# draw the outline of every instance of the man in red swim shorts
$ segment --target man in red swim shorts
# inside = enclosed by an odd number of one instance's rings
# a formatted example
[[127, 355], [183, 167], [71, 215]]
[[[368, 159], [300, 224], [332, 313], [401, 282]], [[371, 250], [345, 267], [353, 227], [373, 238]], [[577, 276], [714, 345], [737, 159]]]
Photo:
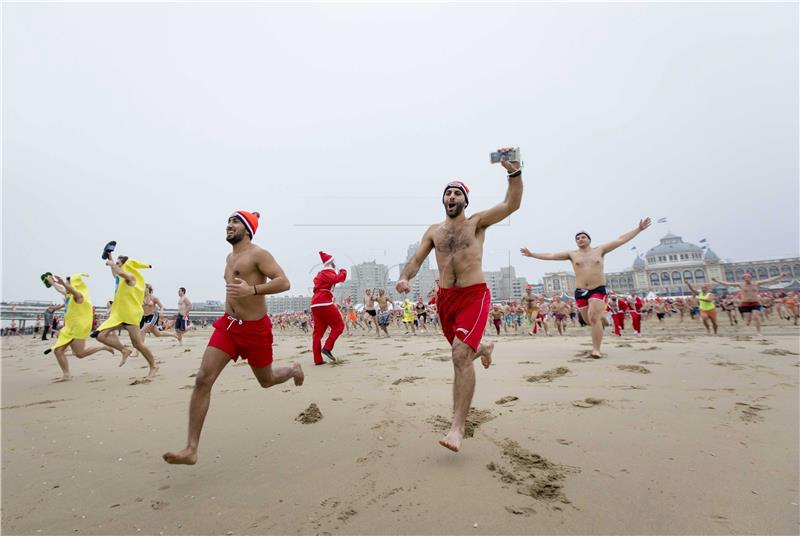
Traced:
[[232, 360], [236, 361], [240, 357], [247, 360], [255, 377], [264, 388], [283, 383], [290, 379], [294, 380], [295, 385], [303, 385], [304, 375], [299, 363], [288, 367], [272, 368], [272, 325], [268, 316], [264, 295], [284, 292], [290, 288], [290, 284], [282, 269], [269, 252], [250, 242], [258, 227], [258, 212], [237, 211], [228, 218], [225, 238], [233, 247], [232, 253], [227, 256], [224, 276], [226, 283], [225, 314], [213, 323], [215, 330], [204, 353], [191, 398], [189, 413], [188, 439], [186, 448], [177, 452], [167, 452], [162, 456], [167, 463], [192, 465], [196, 463], [199, 439], [210, 401], [211, 388], [224, 367]]
[[[520, 207], [522, 195], [521, 163], [503, 157], [501, 163], [508, 172], [509, 183], [504, 201], [492, 208], [466, 218], [464, 211], [468, 204], [469, 190], [463, 182], [455, 181], [446, 185], [442, 199], [446, 214], [445, 221], [431, 226], [424, 234], [415, 255], [406, 265], [396, 286], [398, 292], [407, 294], [410, 290], [409, 280], [414, 277], [431, 250], [435, 249], [440, 279], [436, 303], [443, 333], [451, 345], [454, 370], [453, 395], [453, 418], [450, 431], [438, 443], [455, 452], [459, 451], [464, 434], [466, 418], [474, 392], [475, 384], [474, 359], [480, 357], [484, 368], [490, 367], [493, 344], [480, 342], [486, 325], [491, 304], [490, 292], [484, 280], [482, 268], [483, 245], [487, 228], [503, 220]], [[502, 154], [509, 149], [499, 149]]]

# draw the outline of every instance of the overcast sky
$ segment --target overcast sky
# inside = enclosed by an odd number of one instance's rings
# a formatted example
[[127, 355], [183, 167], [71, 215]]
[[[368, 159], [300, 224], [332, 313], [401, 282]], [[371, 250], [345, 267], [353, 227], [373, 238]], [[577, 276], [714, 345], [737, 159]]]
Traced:
[[[497, 269], [511, 258], [519, 273], [536, 282], [544, 272], [569, 269], [568, 263], [523, 260], [517, 250], [558, 251], [574, 247], [574, 232], [585, 227], [598, 244], [635, 227], [640, 217], [669, 218], [633, 241], [643, 252], [669, 231], [695, 242], [705, 237], [719, 257], [741, 260], [798, 255], [798, 7], [797, 3], [747, 4], [583, 4], [439, 5], [6, 4], [3, 8], [2, 300], [55, 299], [55, 293], [42, 287], [38, 274], [87, 272], [95, 304], [113, 296], [113, 278], [98, 256], [105, 241], [118, 240], [118, 252], [155, 265], [146, 275], [166, 305], [175, 306], [177, 286], [186, 286], [193, 301], [224, 298], [225, 220], [234, 209], [259, 210], [263, 216], [254, 242], [271, 251], [292, 280], [291, 294], [308, 294], [318, 249], [333, 253], [344, 267], [367, 259], [396, 265], [429, 224], [444, 218], [440, 197], [447, 180], [462, 179], [472, 189], [468, 214], [503, 200], [507, 181], [501, 167], [489, 165], [489, 152], [502, 145], [521, 146], [525, 163], [523, 204], [518, 213], [486, 234], [484, 269]], [[608, 272], [630, 267], [635, 256], [628, 245], [606, 258]]]

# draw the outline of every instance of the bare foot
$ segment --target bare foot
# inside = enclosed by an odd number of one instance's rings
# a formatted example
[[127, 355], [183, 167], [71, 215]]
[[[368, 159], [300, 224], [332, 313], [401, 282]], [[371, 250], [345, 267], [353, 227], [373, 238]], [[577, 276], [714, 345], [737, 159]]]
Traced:
[[304, 373], [300, 364], [295, 362], [292, 366], [293, 368], [293, 372], [294, 384], [297, 386], [301, 386], [304, 381]]
[[71, 376], [69, 375], [65, 375], [60, 378], [57, 378], [52, 381], [52, 383], [57, 383], [66, 382], [71, 380]]
[[122, 353], [122, 358], [119, 367], [121, 367], [126, 363], [127, 359], [131, 356], [132, 352], [131, 350], [127, 348], [122, 348], [124, 349], [120, 352]]
[[148, 379], [152, 379], [156, 376], [159, 369], [158, 367], [151, 367], [146, 377]]
[[445, 437], [439, 440], [439, 444], [450, 450], [455, 452], [459, 452], [460, 447], [462, 439], [462, 435], [456, 431], [451, 430]]
[[490, 343], [484, 343], [485, 349], [482, 355], [480, 356], [481, 362], [484, 368], [487, 369], [491, 366], [492, 362], [492, 354], [495, 344], [490, 342]]
[[597, 352], [593, 351], [590, 353], [590, 357], [594, 359], [598, 359], [602, 358], [602, 354], [598, 351]]
[[162, 457], [167, 463], [174, 464], [194, 465], [197, 461], [197, 454], [196, 449], [191, 449], [187, 448], [177, 452], [166, 452]]

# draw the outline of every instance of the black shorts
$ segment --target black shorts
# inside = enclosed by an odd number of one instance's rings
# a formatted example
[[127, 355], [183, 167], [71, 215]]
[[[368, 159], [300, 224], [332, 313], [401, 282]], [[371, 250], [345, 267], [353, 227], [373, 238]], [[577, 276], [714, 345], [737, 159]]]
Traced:
[[188, 318], [181, 315], [177, 315], [174, 327], [176, 331], [186, 331], [188, 327], [189, 323]]
[[665, 313], [656, 313], [656, 315], [659, 320], [663, 320], [665, 316]]
[[588, 300], [592, 298], [604, 300], [607, 295], [607, 291], [605, 285], [602, 285], [593, 289], [584, 289], [576, 288], [574, 295], [578, 309], [588, 306]]
[[423, 320], [427, 320], [427, 313], [420, 313], [419, 315], [418, 313], [418, 318]]
[[762, 311], [763, 307], [762, 305], [756, 304], [750, 304], [746, 305], [743, 305], [738, 307], [740, 313], [750, 313], [754, 311]]
[[147, 325], [151, 325], [156, 326], [159, 320], [160, 316], [161, 315], [157, 312], [149, 315], [143, 316], [140, 322], [140, 329]]
[[366, 311], [370, 316], [375, 317], [377, 314], [375, 310], [374, 309], [372, 310], [366, 310]]

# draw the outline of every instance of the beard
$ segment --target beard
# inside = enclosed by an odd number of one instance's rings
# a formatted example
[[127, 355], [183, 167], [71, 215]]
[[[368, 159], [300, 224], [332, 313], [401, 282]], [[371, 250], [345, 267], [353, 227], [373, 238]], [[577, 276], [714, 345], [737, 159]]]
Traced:
[[230, 237], [226, 237], [226, 241], [228, 242], [232, 245], [234, 245], [242, 240], [244, 236], [244, 232], [239, 233], [231, 235]]
[[461, 215], [465, 208], [463, 204], [456, 204], [452, 209], [445, 205], [445, 209], [447, 217], [451, 218], [455, 218]]

